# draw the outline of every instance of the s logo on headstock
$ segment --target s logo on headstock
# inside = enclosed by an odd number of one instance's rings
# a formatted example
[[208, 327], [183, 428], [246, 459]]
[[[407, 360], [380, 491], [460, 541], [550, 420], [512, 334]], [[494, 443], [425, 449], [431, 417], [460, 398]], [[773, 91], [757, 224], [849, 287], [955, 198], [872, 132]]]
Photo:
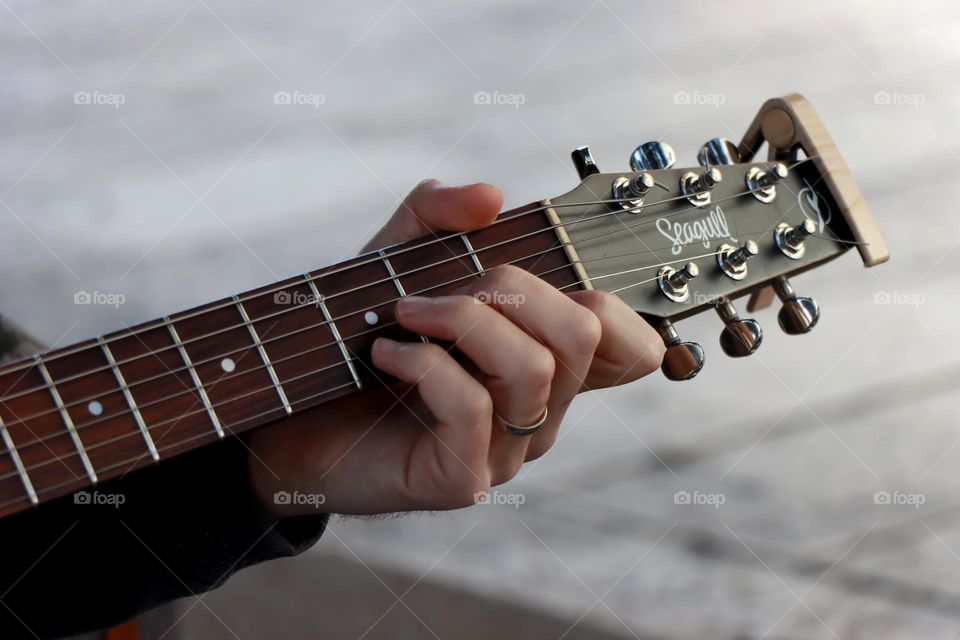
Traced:
[[798, 193], [797, 201], [804, 216], [817, 222], [818, 226], [818, 233], [822, 234], [825, 228], [832, 220], [832, 211], [829, 204], [815, 191], [807, 179], [803, 178], [805, 186]]

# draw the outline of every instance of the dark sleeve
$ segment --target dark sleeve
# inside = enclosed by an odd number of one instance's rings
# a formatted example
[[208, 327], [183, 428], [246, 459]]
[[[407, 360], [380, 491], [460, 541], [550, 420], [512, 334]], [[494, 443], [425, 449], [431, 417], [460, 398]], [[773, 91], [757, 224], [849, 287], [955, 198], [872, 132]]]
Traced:
[[0, 520], [0, 540], [3, 544], [0, 571], [0, 638], [54, 637], [112, 626], [170, 600], [207, 591], [224, 583], [235, 571], [257, 563], [302, 552], [318, 539], [327, 523], [324, 515], [290, 519], [278, 523], [270, 519], [255, 500], [248, 479], [246, 449], [240, 440], [230, 439], [132, 473], [127, 477], [102, 483], [100, 487]]

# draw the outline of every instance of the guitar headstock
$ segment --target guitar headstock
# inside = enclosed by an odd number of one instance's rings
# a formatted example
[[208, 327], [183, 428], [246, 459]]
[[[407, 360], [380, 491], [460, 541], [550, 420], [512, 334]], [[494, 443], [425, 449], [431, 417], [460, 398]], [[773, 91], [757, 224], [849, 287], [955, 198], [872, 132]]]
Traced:
[[[672, 323], [705, 310], [716, 310], [724, 324], [719, 341], [724, 352], [733, 357], [748, 356], [760, 346], [764, 335], [757, 321], [740, 317], [732, 301], [751, 293], [750, 311], [767, 305], [775, 294], [783, 303], [777, 320], [787, 334], [803, 334], [815, 327], [821, 313], [814, 299], [796, 295], [787, 277], [817, 267], [857, 246], [866, 267], [886, 261], [888, 253], [859, 191], [820, 120], [802, 97], [796, 95], [767, 101], [739, 146], [720, 138], [708, 141], [697, 155], [698, 164], [676, 169], [674, 149], [661, 141], [640, 145], [629, 158], [632, 171], [602, 174], [585, 146], [571, 154], [582, 183], [570, 192], [546, 202], [548, 214], [568, 235], [567, 252], [586, 286], [616, 294], [659, 329], [668, 348], [662, 371], [672, 380], [692, 379], [702, 368], [705, 353], [697, 343], [681, 341]], [[750, 161], [765, 140], [769, 146], [769, 160], [761, 162]]]

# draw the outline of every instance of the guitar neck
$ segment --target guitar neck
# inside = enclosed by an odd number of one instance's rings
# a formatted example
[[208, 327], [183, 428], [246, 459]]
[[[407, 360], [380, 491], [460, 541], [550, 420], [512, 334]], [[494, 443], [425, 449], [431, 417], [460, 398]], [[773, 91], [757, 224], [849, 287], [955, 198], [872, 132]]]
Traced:
[[0, 368], [0, 517], [256, 427], [383, 382], [369, 361], [370, 345], [380, 335], [402, 340], [420, 340], [396, 325], [393, 314], [396, 299], [406, 295], [445, 295], [469, 284], [487, 269], [510, 263], [540, 276], [557, 287], [583, 287], [568, 241], [553, 211], [537, 203], [502, 214], [494, 225], [471, 233], [433, 236], [374, 252], [297, 277], [44, 354]]

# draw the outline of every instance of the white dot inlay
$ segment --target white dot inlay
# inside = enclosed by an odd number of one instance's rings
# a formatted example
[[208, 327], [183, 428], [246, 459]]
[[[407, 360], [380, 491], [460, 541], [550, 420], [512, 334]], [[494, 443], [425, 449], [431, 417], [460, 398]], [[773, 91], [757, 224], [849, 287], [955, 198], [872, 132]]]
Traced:
[[89, 412], [93, 415], [98, 416], [103, 413], [103, 408], [102, 404], [98, 401], [94, 400], [89, 403], [87, 407]]
[[374, 325], [378, 323], [379, 319], [378, 315], [373, 311], [367, 311], [364, 315], [364, 319], [368, 325]]
[[233, 359], [229, 358], [222, 359], [220, 364], [222, 369], [226, 372], [229, 373], [233, 372], [236, 368], [236, 364]]

